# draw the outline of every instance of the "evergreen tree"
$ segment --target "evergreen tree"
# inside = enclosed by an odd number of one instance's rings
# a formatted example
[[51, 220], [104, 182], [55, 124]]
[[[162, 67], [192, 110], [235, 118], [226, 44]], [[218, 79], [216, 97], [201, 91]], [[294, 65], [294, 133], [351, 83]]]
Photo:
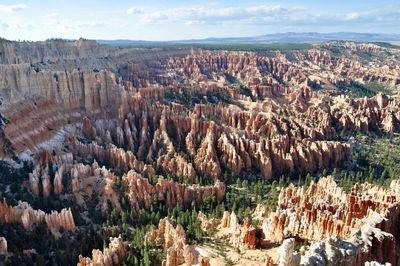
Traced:
[[305, 180], [305, 188], [307, 189], [310, 185], [312, 181], [312, 177], [311, 177], [310, 173], [308, 173]]

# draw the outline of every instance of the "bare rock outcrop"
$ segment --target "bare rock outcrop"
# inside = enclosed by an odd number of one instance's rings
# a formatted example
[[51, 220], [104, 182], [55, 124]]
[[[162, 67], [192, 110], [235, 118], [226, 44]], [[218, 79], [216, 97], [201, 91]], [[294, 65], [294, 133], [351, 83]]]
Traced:
[[50, 213], [46, 213], [41, 210], [34, 210], [29, 204], [25, 202], [21, 202], [16, 206], [13, 207], [8, 205], [5, 201], [0, 202], [0, 221], [4, 223], [11, 223], [15, 222], [20, 223], [27, 231], [35, 224], [45, 222], [49, 228], [55, 228], [57, 229], [62, 227], [66, 230], [75, 230], [75, 225], [72, 213], [70, 209], [62, 209], [61, 212], [53, 211]]
[[184, 229], [178, 224], [175, 228], [167, 217], [160, 220], [158, 227], [149, 232], [146, 236], [146, 241], [154, 241], [157, 246], [163, 246], [167, 251], [167, 257], [165, 261], [163, 261], [163, 265], [170, 266], [176, 266], [184, 264], [187, 265], [193, 265], [197, 259], [195, 254], [191, 246], [186, 243], [186, 233]]
[[356, 231], [349, 239], [343, 240], [336, 238], [332, 238], [327, 241], [319, 241], [311, 245], [305, 255], [301, 259], [301, 265], [311, 265], [315, 264], [324, 265], [351, 265], [349, 266], [363, 265], [371, 260], [378, 261], [382, 263], [390, 263], [390, 265], [398, 265], [399, 258], [396, 252], [396, 243], [392, 234], [383, 231], [379, 229], [379, 225], [382, 221], [382, 217], [376, 213], [373, 217], [369, 217], [368, 221], [362, 226], [360, 230]]
[[316, 241], [301, 260], [301, 265], [336, 265], [340, 264], [353, 265], [362, 265], [368, 261], [375, 260], [382, 263], [389, 262], [393, 265], [397, 265], [400, 257], [396, 254], [397, 244], [395, 237], [398, 233], [400, 206], [398, 191], [398, 180], [392, 181], [390, 188], [386, 189], [366, 183], [361, 185], [356, 184], [350, 193], [346, 193], [337, 185], [332, 177], [321, 178], [317, 183], [313, 183], [307, 188], [290, 186], [281, 190], [278, 203], [278, 209], [264, 220], [263, 229], [267, 240], [279, 242], [289, 236]]
[[[115, 91], [118, 87], [114, 73], [103, 71], [97, 73], [88, 71], [54, 72], [49, 70], [36, 72], [28, 66], [22, 65], [0, 66], [0, 75], [5, 77], [0, 84], [3, 93], [11, 95], [7, 102], [1, 109], [2, 113], [9, 121], [4, 130], [4, 136], [17, 154], [27, 149], [38, 150], [41, 143], [54, 139], [59, 139], [66, 133], [63, 127], [69, 123], [76, 122], [85, 113], [97, 113], [103, 108], [109, 108], [117, 111], [123, 90]], [[2, 88], [17, 88], [21, 92], [17, 94], [6, 91]], [[33, 101], [21, 101], [20, 95], [28, 95]], [[7, 151], [4, 146], [1, 150], [4, 155]]]
[[106, 266], [114, 266], [119, 265], [123, 262], [126, 257], [127, 251], [127, 244], [123, 241], [121, 236], [113, 238], [111, 236], [109, 245], [103, 251], [97, 250], [99, 249], [92, 250], [92, 258], [84, 257], [81, 254], [79, 257], [79, 261], [76, 266], [95, 266], [99, 265]]
[[6, 256], [8, 253], [7, 241], [4, 237], [0, 237], [0, 255]]
[[128, 199], [132, 208], [137, 209], [145, 207], [149, 208], [154, 197], [158, 198], [158, 200], [165, 201], [169, 207], [173, 207], [177, 205], [186, 206], [190, 204], [194, 201], [196, 205], [200, 205], [205, 198], [214, 197], [218, 202], [222, 202], [225, 192], [225, 186], [222, 182], [217, 181], [214, 186], [185, 185], [177, 182], [160, 177], [155, 185], [149, 183], [148, 179], [142, 177], [134, 171], [130, 171], [124, 175], [122, 179], [127, 192]]
[[284, 240], [279, 248], [279, 266], [296, 266], [300, 265], [300, 254], [294, 251], [295, 241], [292, 237], [288, 239]]
[[203, 214], [199, 212], [198, 218], [202, 224], [202, 229], [205, 231], [209, 230], [212, 226], [216, 226], [216, 227], [222, 235], [227, 236], [234, 247], [244, 249], [255, 249], [259, 247], [261, 242], [264, 237], [260, 229], [256, 228], [250, 223], [248, 219], [244, 219], [243, 223], [239, 223], [239, 220], [234, 212], [230, 213], [227, 211], [225, 211], [221, 219], [209, 219]]

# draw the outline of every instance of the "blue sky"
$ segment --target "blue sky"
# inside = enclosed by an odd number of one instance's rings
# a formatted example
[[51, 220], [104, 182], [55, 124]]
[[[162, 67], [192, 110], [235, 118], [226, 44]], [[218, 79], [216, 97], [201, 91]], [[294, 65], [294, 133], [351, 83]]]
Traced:
[[400, 0], [325, 0], [313, 1], [309, 0], [297, 1], [238, 1], [234, 0], [178, 1], [155, 0], [139, 1], [117, 0], [112, 1], [92, 0], [24, 0], [16, 1], [0, 0], [0, 37], [15, 40], [41, 40], [58, 37], [75, 39], [81, 37], [93, 39], [169, 40], [214, 37], [243, 36], [251, 36], [282, 32], [335, 32], [339, 31], [356, 32], [400, 33]]

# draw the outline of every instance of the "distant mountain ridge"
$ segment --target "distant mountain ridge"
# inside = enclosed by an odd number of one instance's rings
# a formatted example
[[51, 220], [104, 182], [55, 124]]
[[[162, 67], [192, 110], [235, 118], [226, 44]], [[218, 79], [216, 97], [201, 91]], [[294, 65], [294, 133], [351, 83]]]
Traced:
[[117, 40], [97, 40], [98, 43], [112, 45], [130, 45], [162, 43], [171, 44], [175, 43], [178, 44], [234, 44], [257, 43], [315, 43], [333, 40], [343, 40], [361, 42], [400, 42], [400, 34], [363, 33], [347, 32], [322, 33], [312, 32], [297, 33], [295, 32], [287, 32], [285, 33], [281, 33], [267, 34], [258, 36], [240, 37], [226, 37], [222, 38], [214, 37], [203, 39], [176, 40], [166, 41], [156, 41], [134, 40], [123, 39]]

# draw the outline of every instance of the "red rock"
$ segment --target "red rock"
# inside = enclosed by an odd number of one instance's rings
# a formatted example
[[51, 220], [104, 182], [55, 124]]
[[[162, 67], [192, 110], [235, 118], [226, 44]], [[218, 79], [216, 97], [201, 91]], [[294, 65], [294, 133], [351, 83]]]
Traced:
[[168, 218], [164, 218], [160, 220], [158, 227], [149, 232], [146, 236], [146, 242], [150, 241], [154, 241], [157, 246], [163, 246], [167, 251], [167, 257], [165, 261], [163, 261], [163, 265], [172, 266], [176, 266], [184, 264], [187, 265], [192, 265], [195, 261], [195, 254], [191, 247], [186, 243], [186, 234], [183, 228], [179, 224], [174, 228], [171, 222]]
[[110, 238], [110, 242], [108, 246], [102, 251], [96, 249], [92, 250], [92, 258], [84, 257], [81, 255], [79, 255], [79, 261], [76, 266], [88, 266], [101, 265], [108, 266], [119, 265], [124, 262], [127, 255], [127, 245], [122, 239], [120, 235], [118, 238]]
[[127, 190], [127, 194], [132, 208], [137, 209], [144, 207], [149, 208], [154, 197], [158, 198], [158, 200], [165, 201], [167, 205], [172, 208], [179, 204], [182, 206], [186, 206], [190, 204], [194, 201], [196, 205], [200, 205], [203, 200], [209, 197], [214, 196], [219, 203], [224, 199], [225, 188], [224, 184], [218, 181], [212, 186], [185, 185], [174, 181], [167, 180], [161, 177], [160, 177], [155, 185], [151, 185], [147, 179], [142, 177], [134, 171], [130, 171], [123, 176], [122, 180]]
[[[279, 242], [290, 236], [317, 242], [310, 247], [310, 251], [306, 255], [306, 261], [317, 263], [322, 253], [332, 256], [329, 260], [334, 261], [338, 264], [359, 265], [367, 261], [374, 260], [381, 262], [389, 261], [393, 264], [397, 264], [397, 256], [393, 253], [397, 244], [394, 236], [398, 235], [398, 228], [400, 208], [400, 198], [398, 194], [398, 180], [393, 181], [389, 189], [376, 186], [367, 183], [362, 185], [356, 184], [349, 194], [345, 192], [337, 185], [332, 177], [320, 178], [319, 183], [313, 183], [307, 188], [290, 186], [281, 190], [279, 198], [277, 211], [271, 214], [263, 223], [263, 230], [268, 241]], [[355, 253], [351, 260], [342, 255], [349, 252]]]
[[47, 214], [40, 210], [34, 210], [28, 203], [24, 202], [19, 202], [18, 206], [12, 207], [10, 206], [4, 201], [0, 203], [0, 221], [7, 223], [17, 222], [23, 225], [26, 230], [30, 229], [33, 224], [38, 224], [45, 221], [49, 228], [63, 228], [66, 230], [71, 230], [75, 229], [75, 225], [71, 210], [69, 209], [62, 209], [61, 212], [53, 211], [49, 214]]

